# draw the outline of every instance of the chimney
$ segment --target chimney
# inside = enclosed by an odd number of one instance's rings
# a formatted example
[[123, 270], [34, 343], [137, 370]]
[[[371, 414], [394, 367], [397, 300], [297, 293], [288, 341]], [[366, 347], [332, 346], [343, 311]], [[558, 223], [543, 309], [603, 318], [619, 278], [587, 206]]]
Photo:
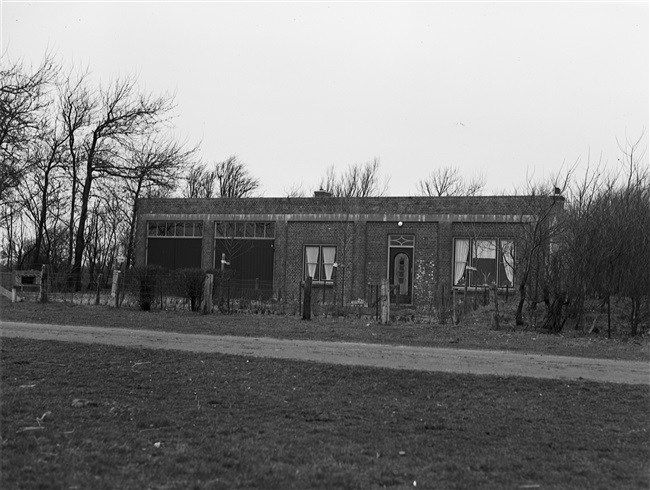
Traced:
[[320, 190], [314, 191], [314, 198], [321, 198], [328, 197], [332, 197], [332, 196], [331, 192], [326, 191], [321, 188]]

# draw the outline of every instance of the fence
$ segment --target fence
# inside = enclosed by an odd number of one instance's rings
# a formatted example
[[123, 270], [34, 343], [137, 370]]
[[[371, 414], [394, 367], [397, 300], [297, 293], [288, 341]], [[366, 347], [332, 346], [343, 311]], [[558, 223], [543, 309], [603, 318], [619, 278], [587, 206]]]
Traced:
[[[66, 273], [54, 273], [42, 275], [40, 271], [18, 271], [0, 273], [0, 280], [7, 296], [14, 290], [17, 298], [37, 302], [45, 290], [47, 300], [83, 304], [96, 304], [116, 306], [143, 307], [147, 309], [199, 310], [205, 302], [204, 296], [206, 272], [199, 269], [185, 269], [169, 272], [153, 268], [136, 268], [108, 277], [101, 276], [93, 278], [86, 274], [82, 276], [82, 288], [76, 291], [71, 275]], [[240, 280], [213, 270], [212, 277], [210, 310], [231, 313], [245, 312], [302, 315], [304, 286], [302, 282], [285, 290], [274, 289], [272, 281], [252, 280]], [[391, 317], [397, 320], [407, 320], [434, 323], [459, 322], [462, 316], [480, 306], [489, 304], [489, 293], [487, 289], [472, 292], [466, 295], [462, 291], [442, 287], [437, 297], [421, 298], [415, 297], [412, 304], [392, 304]], [[381, 293], [379, 284], [368, 284], [363, 297], [345, 302], [335, 284], [325, 284], [314, 285], [311, 297], [312, 313], [316, 316], [345, 316], [352, 315], [380, 319]]]

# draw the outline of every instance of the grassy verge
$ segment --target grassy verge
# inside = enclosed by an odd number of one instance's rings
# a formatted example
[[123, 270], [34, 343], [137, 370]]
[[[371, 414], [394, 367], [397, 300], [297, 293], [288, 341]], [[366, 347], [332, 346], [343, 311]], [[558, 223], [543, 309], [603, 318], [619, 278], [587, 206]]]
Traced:
[[[113, 308], [105, 306], [74, 305], [70, 303], [46, 303], [23, 302], [13, 304], [3, 299], [0, 315], [2, 320], [147, 329], [221, 335], [260, 336], [290, 339], [303, 339], [333, 341], [358, 342], [478, 349], [507, 350], [561, 355], [631, 360], [650, 360], [650, 340], [648, 336], [629, 339], [616, 330], [614, 338], [608, 339], [605, 334], [587, 335], [567, 328], [563, 335], [552, 335], [530, 330], [517, 329], [507, 324], [499, 331], [490, 330], [489, 309], [480, 309], [467, 316], [460, 325], [445, 325], [399, 322], [389, 325], [380, 325], [373, 320], [358, 318], [315, 318], [309, 322], [301, 321], [298, 316], [245, 314], [231, 315], [212, 314], [202, 315], [185, 311], [155, 311], [145, 312], [131, 308]], [[512, 302], [503, 306], [504, 310], [515, 308]]]
[[649, 387], [636, 386], [411, 372], [235, 357], [3, 338], [1, 355], [2, 395], [1, 406], [2, 488], [384, 488], [574, 488], [650, 488]]

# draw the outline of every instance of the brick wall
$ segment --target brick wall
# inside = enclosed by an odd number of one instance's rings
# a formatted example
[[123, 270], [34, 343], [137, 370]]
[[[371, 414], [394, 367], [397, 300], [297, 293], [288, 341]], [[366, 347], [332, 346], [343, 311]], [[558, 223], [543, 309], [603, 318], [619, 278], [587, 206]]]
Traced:
[[[345, 276], [345, 301], [367, 297], [368, 283], [377, 284], [386, 276], [388, 265], [388, 236], [392, 234], [415, 235], [414, 276], [418, 268], [426, 273], [428, 285], [437, 291], [451, 286], [453, 255], [453, 238], [463, 236], [504, 237], [513, 235], [521, 220], [534, 213], [540, 206], [548, 206], [549, 198], [532, 198], [525, 196], [477, 197], [387, 197], [348, 199], [327, 197], [311, 198], [181, 199], [143, 199], [138, 202], [138, 225], [136, 235], [136, 264], [145, 263], [146, 235], [146, 222], [153, 219], [166, 220], [202, 220], [204, 224], [203, 249], [203, 268], [212, 268], [214, 257], [214, 221], [221, 220], [275, 221], [276, 227], [274, 269], [274, 288], [285, 297], [297, 297], [299, 284], [302, 279], [304, 246], [308, 244], [332, 244], [338, 247], [338, 261], [344, 266], [345, 272], [337, 271], [337, 289], [339, 296], [343, 285], [341, 277]], [[563, 207], [563, 199], [556, 196], [558, 210]], [[424, 293], [415, 289], [414, 301]]]
[[[473, 197], [379, 197], [352, 199], [327, 197], [321, 198], [297, 198], [183, 199], [172, 198], [162, 199], [141, 199], [138, 206], [140, 214], [175, 214], [179, 213], [200, 214], [229, 214], [233, 216], [255, 214], [325, 214], [337, 213], [389, 215], [402, 214], [424, 215], [429, 214], [470, 214], [497, 215], [530, 214], [536, 207], [536, 202], [527, 196], [477, 196]], [[564, 200], [560, 197], [555, 197], [560, 202]]]

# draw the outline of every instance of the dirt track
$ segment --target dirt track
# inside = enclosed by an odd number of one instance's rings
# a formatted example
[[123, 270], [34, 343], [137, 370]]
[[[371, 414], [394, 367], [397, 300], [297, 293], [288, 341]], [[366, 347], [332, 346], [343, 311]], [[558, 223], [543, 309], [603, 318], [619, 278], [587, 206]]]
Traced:
[[332, 342], [186, 334], [145, 330], [55, 325], [11, 322], [0, 322], [0, 336], [88, 343], [97, 343], [131, 347], [137, 347], [290, 359], [340, 364], [414, 370], [465, 373], [485, 375], [512, 376], [635, 384], [650, 384], [650, 364], [646, 362], [626, 361], [516, 353], [504, 351], [482, 351], [476, 350], [397, 346], [356, 343], [338, 343]]

